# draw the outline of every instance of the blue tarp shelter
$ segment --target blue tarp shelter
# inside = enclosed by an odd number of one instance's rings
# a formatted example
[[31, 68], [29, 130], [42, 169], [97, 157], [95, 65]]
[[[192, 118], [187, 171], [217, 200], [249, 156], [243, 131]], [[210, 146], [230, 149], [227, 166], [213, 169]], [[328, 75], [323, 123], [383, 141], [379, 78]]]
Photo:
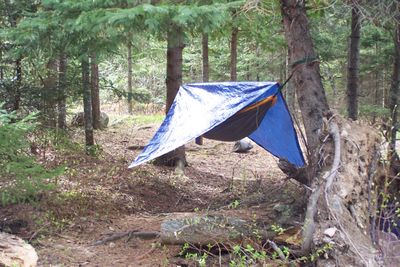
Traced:
[[239, 140], [247, 136], [256, 143], [277, 157], [285, 159], [298, 167], [304, 166], [305, 162], [298, 141], [291, 117], [284, 99], [281, 94], [279, 84], [275, 82], [219, 82], [217, 83], [194, 83], [181, 86], [173, 103], [162, 124], [149, 143], [129, 167], [133, 167], [156, 158], [173, 150], [200, 136], [221, 141], [234, 141]]

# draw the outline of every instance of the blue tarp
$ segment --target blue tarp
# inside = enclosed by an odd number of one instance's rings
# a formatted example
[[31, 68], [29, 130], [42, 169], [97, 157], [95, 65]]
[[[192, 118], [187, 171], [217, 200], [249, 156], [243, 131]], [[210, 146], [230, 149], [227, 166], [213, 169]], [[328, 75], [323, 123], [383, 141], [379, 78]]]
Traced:
[[133, 167], [156, 158], [173, 150], [204, 134], [211, 131], [233, 116], [241, 113], [246, 109], [270, 97], [275, 97], [272, 105], [257, 123], [257, 127], [248, 137], [275, 156], [287, 160], [298, 167], [304, 166], [305, 163], [289, 111], [279, 89], [279, 84], [275, 82], [221, 82], [217, 83], [194, 83], [181, 86], [173, 103], [162, 124], [149, 143], [138, 157], [133, 161], [129, 167]]

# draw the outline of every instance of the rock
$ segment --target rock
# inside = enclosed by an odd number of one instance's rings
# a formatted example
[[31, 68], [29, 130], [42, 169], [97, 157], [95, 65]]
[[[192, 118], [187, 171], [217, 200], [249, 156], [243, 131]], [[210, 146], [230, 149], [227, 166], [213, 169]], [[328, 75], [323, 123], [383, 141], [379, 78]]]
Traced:
[[213, 215], [195, 215], [189, 217], [167, 220], [161, 224], [161, 235], [160, 235], [162, 243], [169, 244], [182, 244], [187, 243], [199, 245], [215, 244], [216, 242], [239, 241], [246, 237], [251, 237], [253, 232], [249, 222], [244, 220], [232, 217], [228, 217]]
[[[84, 112], [79, 112], [75, 114], [71, 122], [71, 125], [76, 127], [83, 126], [85, 121], [84, 118]], [[102, 129], [107, 128], [109, 122], [109, 118], [107, 114], [103, 112], [101, 112], [100, 115], [100, 128]]]
[[0, 266], [14, 266], [33, 267], [37, 267], [38, 256], [34, 248], [29, 244], [28, 244], [20, 238], [14, 235], [9, 234], [0, 232]]
[[103, 112], [101, 112], [100, 117], [100, 128], [102, 129], [107, 128], [109, 122], [109, 118], [107, 114]]
[[253, 148], [253, 146], [250, 140], [246, 138], [245, 138], [236, 142], [233, 148], [233, 152], [240, 153], [246, 153]]
[[333, 237], [338, 229], [336, 227], [332, 227], [330, 228], [329, 228], [324, 231], [324, 235], [325, 235], [331, 238]]

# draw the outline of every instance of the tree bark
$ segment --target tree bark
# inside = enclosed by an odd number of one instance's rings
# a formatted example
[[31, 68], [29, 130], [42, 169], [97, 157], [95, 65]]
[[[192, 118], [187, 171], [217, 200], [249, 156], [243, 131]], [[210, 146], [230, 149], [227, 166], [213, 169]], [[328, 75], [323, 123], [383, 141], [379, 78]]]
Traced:
[[101, 128], [100, 121], [100, 105], [99, 84], [99, 70], [97, 61], [97, 57], [96, 53], [92, 53], [90, 59], [91, 57], [91, 80], [90, 84], [91, 92], [92, 112], [93, 128], [95, 129], [99, 129]]
[[92, 101], [91, 97], [90, 78], [90, 69], [89, 63], [87, 58], [83, 58], [81, 62], [82, 74], [83, 97], [84, 112], [85, 128], [85, 143], [87, 148], [94, 145], [93, 125], [92, 112]]
[[[202, 78], [203, 82], [208, 82], [209, 80], [209, 55], [208, 38], [208, 34], [204, 33], [203, 35], [202, 33]], [[195, 141], [197, 145], [203, 145], [203, 137], [201, 136], [199, 137], [197, 137]]]
[[[182, 83], [182, 55], [184, 47], [184, 34], [182, 28], [178, 27], [175, 27], [168, 32], [167, 42], [167, 72], [166, 85], [167, 89], [166, 110], [167, 114]], [[157, 164], [182, 168], [187, 165], [185, 151], [184, 146], [182, 146], [156, 159], [156, 164]]]
[[[14, 89], [15, 89], [13, 96], [12, 110], [17, 110], [20, 108], [21, 94], [20, 89], [22, 82], [22, 66], [21, 62], [22, 60], [23, 59], [19, 58], [15, 61], [15, 70], [16, 84]], [[17, 26], [17, 22], [18, 16], [17, 12], [15, 12], [14, 7], [10, 1], [6, 0], [7, 1], [4, 1], [5, 6], [5, 10], [7, 14], [8, 18], [8, 22], [9, 22], [11, 27], [14, 28]]]
[[133, 113], [133, 109], [132, 96], [133, 92], [132, 77], [132, 45], [131, 40], [129, 40], [127, 46], [128, 53], [127, 57], [128, 69], [128, 92], [128, 113], [132, 115]]
[[238, 32], [238, 28], [234, 26], [232, 29], [230, 47], [230, 57], [231, 55], [230, 62], [230, 80], [233, 81], [237, 81], [237, 50]]
[[46, 69], [47, 67], [47, 72], [46, 77], [43, 81], [43, 87], [44, 85], [42, 98], [43, 108], [44, 122], [45, 126], [52, 128], [56, 128], [57, 121], [56, 116], [56, 101], [58, 92], [57, 87], [58, 79], [57, 75], [58, 71], [58, 61], [55, 59], [50, 59], [47, 64]]
[[317, 172], [318, 152], [320, 145], [320, 135], [323, 125], [323, 116], [325, 112], [329, 111], [329, 108], [320, 76], [319, 62], [316, 57], [312, 40], [309, 32], [309, 28], [304, 1], [300, 0], [280, 0], [285, 35], [288, 45], [290, 62], [293, 74], [292, 80], [295, 87], [299, 106], [301, 111], [307, 140], [308, 155], [309, 161], [309, 185]]
[[[3, 58], [3, 44], [0, 40], [0, 62], [2, 62]], [[0, 65], [0, 81], [3, 81], [4, 77], [4, 70], [2, 65]]]
[[202, 37], [202, 74], [203, 82], [208, 82], [209, 80], [209, 55], [208, 38], [208, 34], [203, 34]]
[[[286, 88], [286, 100], [289, 110], [292, 114], [294, 117], [295, 113], [295, 88], [293, 87], [293, 83], [290, 79], [287, 83]], [[286, 54], [286, 68], [287, 72], [288, 72], [286, 76], [289, 77], [291, 73], [290, 72], [290, 66], [289, 49]]]
[[21, 97], [21, 93], [20, 88], [22, 84], [22, 65], [21, 63], [22, 59], [20, 58], [15, 61], [16, 85], [15, 88], [15, 90], [13, 108], [13, 110], [18, 110], [20, 107]]
[[59, 58], [59, 63], [58, 84], [58, 128], [61, 129], [66, 129], [66, 102], [67, 80], [67, 58], [65, 53], [62, 53]]
[[348, 117], [353, 120], [357, 120], [358, 114], [358, 98], [359, 78], [360, 56], [360, 33], [361, 29], [360, 12], [357, 3], [357, 1], [353, 1], [352, 11], [351, 26], [351, 31], [349, 53], [348, 67], [347, 90], [347, 107]]
[[394, 49], [395, 47], [394, 56], [393, 69], [391, 81], [390, 93], [390, 100], [389, 98], [390, 103], [389, 107], [391, 112], [391, 130], [389, 148], [389, 152], [390, 160], [396, 156], [396, 136], [398, 129], [398, 98], [400, 83], [400, 22], [396, 22], [395, 34], [394, 39]]

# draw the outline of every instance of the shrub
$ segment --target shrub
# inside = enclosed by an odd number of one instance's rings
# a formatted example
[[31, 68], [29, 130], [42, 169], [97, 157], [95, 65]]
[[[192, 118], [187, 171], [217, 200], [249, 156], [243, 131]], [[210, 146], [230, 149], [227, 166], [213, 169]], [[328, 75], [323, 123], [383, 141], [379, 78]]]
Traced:
[[51, 189], [54, 185], [50, 182], [51, 178], [60, 175], [63, 171], [61, 167], [53, 170], [47, 170], [41, 165], [35, 162], [35, 157], [30, 154], [29, 143], [26, 136], [33, 131], [35, 126], [36, 115], [32, 114], [20, 119], [16, 117], [15, 112], [9, 113], [3, 108], [3, 104], [0, 103], [0, 205], [5, 205], [15, 203], [37, 200], [40, 195], [46, 190]]

